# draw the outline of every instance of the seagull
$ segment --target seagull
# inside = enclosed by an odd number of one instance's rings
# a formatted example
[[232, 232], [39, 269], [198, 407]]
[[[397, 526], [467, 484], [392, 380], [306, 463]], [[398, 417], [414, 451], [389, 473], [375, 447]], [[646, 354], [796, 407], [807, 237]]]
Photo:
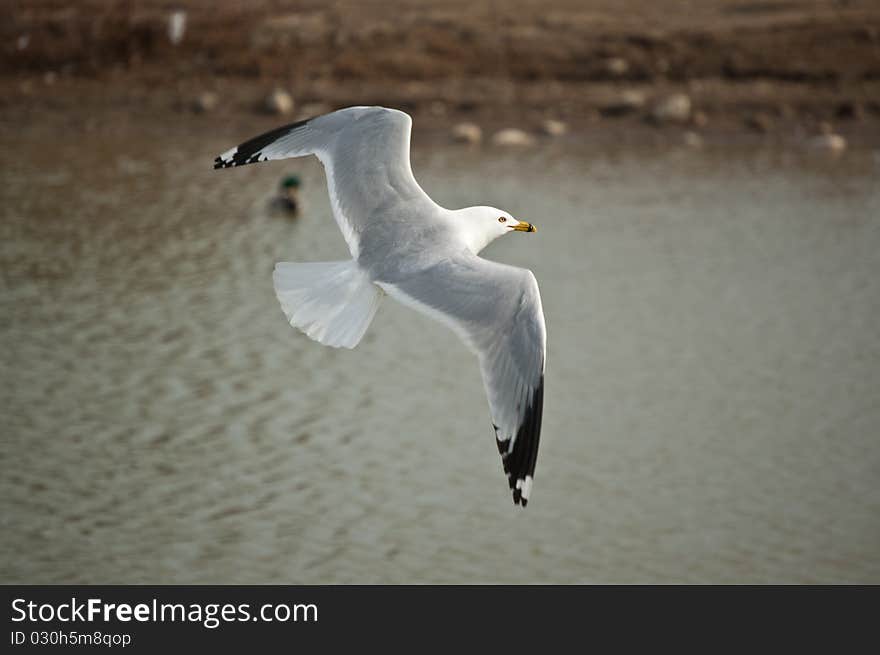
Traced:
[[454, 210], [439, 207], [423, 190], [412, 175], [409, 152], [412, 118], [395, 108], [351, 107], [274, 129], [228, 150], [215, 159], [214, 169], [315, 154], [324, 167], [332, 211], [353, 258], [342, 262], [276, 263], [273, 278], [275, 292], [288, 322], [321, 344], [352, 349], [360, 342], [385, 294], [450, 327], [478, 358], [498, 447], [515, 504], [526, 507], [532, 488], [542, 421], [546, 348], [546, 330], [538, 284], [531, 271], [481, 258], [478, 254], [495, 239], [511, 232], [536, 232], [536, 227], [492, 206], [477, 206]]

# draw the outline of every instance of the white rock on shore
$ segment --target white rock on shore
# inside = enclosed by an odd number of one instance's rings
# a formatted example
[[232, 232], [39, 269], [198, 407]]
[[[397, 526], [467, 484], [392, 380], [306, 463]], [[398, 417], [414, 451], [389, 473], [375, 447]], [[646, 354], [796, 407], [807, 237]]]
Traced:
[[523, 147], [533, 145], [535, 140], [533, 136], [522, 130], [515, 128], [506, 128], [495, 133], [492, 138], [493, 145], [508, 147]]
[[199, 94], [193, 102], [193, 110], [198, 113], [206, 113], [214, 110], [219, 105], [219, 98], [218, 94], [210, 91], [206, 91]]
[[685, 122], [690, 118], [692, 107], [691, 98], [685, 94], [679, 93], [675, 93], [659, 100], [654, 106], [651, 112], [651, 117], [655, 122], [662, 123], [680, 123]]
[[452, 129], [451, 133], [453, 140], [459, 143], [477, 144], [481, 142], [482, 138], [482, 129], [476, 124], [468, 122], [463, 122], [455, 125]]
[[285, 115], [291, 113], [294, 107], [294, 102], [292, 96], [286, 91], [280, 89], [276, 89], [265, 99], [264, 106], [265, 110], [270, 113], [280, 115]]
[[187, 11], [178, 9], [171, 12], [168, 17], [168, 37], [170, 42], [175, 46], [181, 43], [185, 35], [187, 19]]
[[630, 70], [629, 62], [625, 59], [618, 57], [612, 57], [603, 61], [603, 67], [606, 73], [615, 77], [620, 77], [626, 75]]
[[847, 145], [846, 139], [840, 135], [832, 133], [827, 133], [810, 139], [809, 143], [810, 147], [816, 150], [824, 151], [832, 153], [839, 153], [846, 149]]
[[545, 134], [549, 136], [556, 137], [565, 134], [568, 130], [567, 124], [561, 121], [552, 119], [547, 119], [542, 124], [542, 129]]

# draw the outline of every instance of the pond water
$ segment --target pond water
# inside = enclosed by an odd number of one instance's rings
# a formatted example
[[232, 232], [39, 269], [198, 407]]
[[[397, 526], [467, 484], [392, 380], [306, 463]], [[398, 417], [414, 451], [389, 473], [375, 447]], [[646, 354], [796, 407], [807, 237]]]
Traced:
[[[836, 159], [802, 153], [728, 148], [602, 151], [549, 145], [523, 152], [417, 147], [413, 167], [425, 190], [446, 207], [491, 203], [539, 226], [536, 234], [505, 236], [483, 255], [533, 270], [541, 286], [549, 337], [544, 428], [531, 502], [526, 510], [514, 507], [501, 470], [476, 361], [448, 329], [386, 298], [364, 340], [354, 352], [324, 348], [288, 326], [274, 297], [270, 273], [275, 262], [345, 259], [348, 251], [330, 215], [321, 168], [309, 159], [214, 172], [210, 161], [240, 136], [169, 144], [134, 137], [124, 156], [112, 140], [90, 139], [89, 148], [21, 135], [0, 152], [3, 174], [0, 238], [3, 435], [0, 439], [0, 581], [40, 583], [458, 583], [880, 582], [880, 165], [874, 153], [853, 150]], [[296, 223], [265, 211], [278, 179], [292, 171], [302, 177], [305, 215]]]

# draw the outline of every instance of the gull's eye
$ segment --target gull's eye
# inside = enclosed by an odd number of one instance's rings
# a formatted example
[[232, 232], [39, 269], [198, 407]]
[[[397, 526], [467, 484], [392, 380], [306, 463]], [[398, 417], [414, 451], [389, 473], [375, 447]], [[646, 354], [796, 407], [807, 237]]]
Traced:
[[498, 220], [498, 222], [503, 223], [505, 223], [507, 219], [505, 218], [507, 217], [499, 217]]

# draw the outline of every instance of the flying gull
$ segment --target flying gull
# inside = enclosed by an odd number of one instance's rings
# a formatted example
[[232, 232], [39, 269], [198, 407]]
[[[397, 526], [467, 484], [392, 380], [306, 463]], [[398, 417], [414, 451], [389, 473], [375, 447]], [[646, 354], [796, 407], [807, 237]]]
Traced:
[[359, 343], [385, 294], [449, 326], [478, 357], [498, 447], [515, 503], [526, 506], [532, 487], [542, 420], [546, 342], [546, 331], [538, 285], [531, 271], [480, 258], [478, 253], [498, 237], [511, 232], [536, 232], [534, 226], [488, 205], [449, 211], [433, 202], [413, 178], [409, 155], [412, 117], [401, 111], [379, 107], [352, 107], [274, 129], [225, 152], [214, 160], [215, 169], [314, 154], [325, 168], [332, 211], [351, 252], [352, 260], [315, 263], [277, 263], [273, 274], [276, 294], [289, 323], [326, 346], [353, 348]]

